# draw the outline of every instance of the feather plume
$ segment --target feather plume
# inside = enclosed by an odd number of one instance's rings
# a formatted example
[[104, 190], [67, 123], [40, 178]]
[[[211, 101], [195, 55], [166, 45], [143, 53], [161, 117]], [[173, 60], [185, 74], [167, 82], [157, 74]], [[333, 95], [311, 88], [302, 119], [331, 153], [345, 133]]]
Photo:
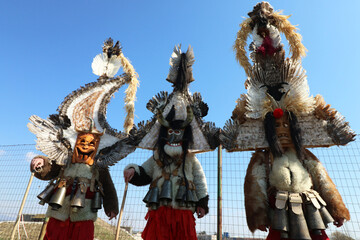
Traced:
[[194, 115], [198, 117], [204, 117], [207, 115], [209, 108], [207, 104], [202, 101], [202, 97], [200, 93], [196, 92], [195, 92], [192, 97], [192, 104], [191, 104], [193, 111]]
[[158, 111], [159, 110], [163, 110], [168, 102], [168, 94], [166, 91], [162, 91], [150, 99], [146, 106], [146, 108], [152, 112], [152, 113], [156, 115]]
[[96, 157], [96, 165], [101, 168], [107, 168], [105, 167], [111, 166], [118, 162], [120, 160], [124, 158], [129, 154], [135, 151], [135, 145], [127, 138], [120, 140], [111, 146], [110, 146], [106, 148], [102, 149]]
[[119, 57], [115, 55], [111, 56], [111, 58], [108, 58], [107, 54], [103, 53], [102, 53], [100, 54], [99, 54], [94, 58], [91, 66], [92, 66], [93, 73], [96, 75], [101, 76], [105, 75], [110, 78], [114, 77], [119, 70], [121, 66], [121, 61]]
[[53, 121], [49, 120], [45, 120], [35, 115], [34, 115], [29, 118], [30, 122], [27, 125], [29, 129], [32, 133], [36, 135], [37, 139], [36, 149], [43, 152], [45, 154], [52, 160], [55, 161], [59, 165], [65, 165], [68, 159], [71, 155], [71, 151], [70, 144], [66, 142], [63, 135], [62, 128], [56, 125]]
[[246, 113], [246, 96], [245, 94], [241, 94], [240, 98], [236, 101], [237, 104], [235, 108], [232, 113], [232, 117], [231, 118], [235, 121], [236, 121], [240, 124], [244, 123], [246, 120], [245, 111]]
[[224, 130], [220, 132], [219, 140], [220, 138], [220, 143], [228, 150], [237, 148], [237, 138], [239, 131], [239, 125], [236, 121], [229, 119], [231, 120], [226, 121], [225, 125], [223, 129]]
[[177, 76], [178, 72], [178, 68], [181, 60], [181, 44], [176, 46], [175, 46], [169, 62], [170, 66], [169, 73], [166, 80], [172, 83], [175, 83], [176, 81]]

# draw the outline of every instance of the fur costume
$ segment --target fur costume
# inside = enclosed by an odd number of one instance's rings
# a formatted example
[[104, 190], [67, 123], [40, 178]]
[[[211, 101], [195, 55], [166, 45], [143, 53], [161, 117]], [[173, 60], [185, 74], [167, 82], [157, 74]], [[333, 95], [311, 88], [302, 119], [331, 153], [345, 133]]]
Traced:
[[[133, 126], [133, 114], [134, 110], [133, 103], [138, 83], [136, 73], [128, 60], [124, 56], [118, 41], [114, 46], [113, 41], [110, 37], [104, 44], [103, 53], [96, 56], [92, 64], [93, 72], [100, 77], [97, 82], [90, 83], [68, 95], [58, 108], [59, 114], [51, 115], [46, 121], [37, 116], [30, 116], [29, 130], [37, 135], [37, 149], [45, 153], [47, 157], [41, 156], [35, 157], [44, 159], [44, 166], [35, 169], [35, 176], [42, 180], [50, 180], [49, 186], [38, 196], [41, 205], [49, 204], [46, 216], [51, 218], [45, 239], [93, 239], [94, 229], [93, 223], [97, 218], [97, 212], [103, 202], [105, 213], [109, 216], [118, 214], [118, 198], [108, 168], [135, 150], [135, 146], [127, 139], [127, 134], [130, 130], [129, 126]], [[124, 126], [124, 134], [110, 127], [106, 120], [106, 107], [114, 93], [126, 83], [130, 84], [126, 92], [125, 102], [127, 113]], [[122, 76], [113, 77], [122, 65], [125, 72]], [[61, 231], [54, 229], [57, 223], [64, 227]]]
[[[265, 1], [257, 4], [249, 14], [250, 18], [246, 19], [241, 25], [234, 47], [237, 59], [244, 68], [248, 76], [245, 85], [247, 92], [240, 97], [233, 112], [232, 119], [227, 122], [219, 139], [228, 151], [241, 151], [256, 150], [252, 157], [247, 170], [244, 187], [246, 215], [249, 229], [253, 232], [258, 229], [264, 230], [270, 226], [270, 232], [267, 239], [328, 239], [324, 230], [329, 223], [333, 222], [337, 224], [350, 219], [350, 215], [337, 189], [318, 159], [306, 148], [311, 147], [327, 147], [335, 145], [345, 145], [354, 140], [355, 134], [341, 115], [324, 102], [323, 98], [319, 95], [315, 97], [310, 96], [305, 71], [301, 65], [301, 56], [305, 56], [306, 48], [302, 45], [300, 34], [296, 33], [296, 28], [288, 22], [287, 17], [273, 11], [272, 6]], [[285, 58], [285, 52], [281, 43], [280, 32], [283, 32], [289, 43], [292, 54], [291, 58]], [[245, 49], [247, 36], [251, 33], [254, 41], [250, 44], [250, 55], [253, 65], [248, 60]]]
[[167, 92], [161, 92], [148, 102], [147, 108], [154, 113], [155, 117], [145, 123], [141, 123], [129, 133], [132, 141], [137, 142], [137, 147], [153, 150], [153, 156], [140, 166], [133, 164], [128, 165], [124, 171], [134, 168], [135, 172], [129, 183], [139, 186], [150, 184], [150, 188], [143, 200], [149, 209], [147, 216], [147, 224], [141, 236], [145, 239], [158, 239], [162, 240], [175, 239], [196, 239], [194, 211], [199, 208], [204, 209], [206, 215], [208, 211], [208, 197], [206, 180], [204, 172], [195, 155], [197, 153], [214, 150], [219, 144], [218, 138], [219, 130], [211, 123], [203, 122], [202, 117], [207, 116], [208, 106], [203, 102], [200, 93], [191, 94], [188, 89], [188, 84], [194, 80], [192, 74], [192, 66], [195, 60], [190, 46], [186, 53], [181, 53], [181, 46], [176, 46], [170, 60], [171, 68], [167, 80], [173, 84], [174, 90], [169, 96]]
[[[161, 192], [165, 179], [168, 174], [172, 187], [172, 196], [176, 196], [180, 186], [184, 180], [184, 175], [182, 171], [183, 163], [182, 159], [172, 161], [168, 166], [164, 167], [159, 158], [159, 154], [155, 152], [156, 153], [140, 166], [134, 164], [130, 164], [124, 169], [134, 168], [136, 173], [130, 182], [131, 183], [137, 186], [141, 186], [153, 183], [152, 187], [158, 186], [159, 192]], [[191, 187], [195, 191], [197, 199], [207, 199], [207, 185], [205, 175], [201, 165], [199, 161], [193, 153], [187, 153], [184, 166], [185, 168], [185, 175]], [[195, 205], [184, 206], [178, 201], [174, 197], [169, 204], [167, 202], [165, 206], [169, 206], [175, 209], [190, 210], [193, 212], [195, 211]], [[208, 213], [208, 206], [200, 201], [196, 204], [200, 204]], [[159, 202], [159, 206], [162, 206], [163, 202]], [[147, 178], [147, 181], [142, 180]]]

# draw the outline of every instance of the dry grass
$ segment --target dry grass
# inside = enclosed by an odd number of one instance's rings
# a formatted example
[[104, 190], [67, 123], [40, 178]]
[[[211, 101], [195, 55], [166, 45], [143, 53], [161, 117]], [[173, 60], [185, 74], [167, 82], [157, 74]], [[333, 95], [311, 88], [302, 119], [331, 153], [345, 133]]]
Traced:
[[[95, 222], [95, 239], [104, 240], [115, 240], [116, 227], [111, 225], [100, 219]], [[28, 238], [26, 236], [22, 222], [19, 226], [21, 239], [37, 240], [39, 236], [42, 225], [42, 222], [25, 222], [25, 228]], [[14, 222], [0, 222], [0, 240], [7, 240], [11, 238], [12, 230], [14, 226]], [[128, 233], [122, 230], [120, 234], [119, 240], [135, 240]], [[15, 239], [18, 239], [18, 231], [16, 231]]]

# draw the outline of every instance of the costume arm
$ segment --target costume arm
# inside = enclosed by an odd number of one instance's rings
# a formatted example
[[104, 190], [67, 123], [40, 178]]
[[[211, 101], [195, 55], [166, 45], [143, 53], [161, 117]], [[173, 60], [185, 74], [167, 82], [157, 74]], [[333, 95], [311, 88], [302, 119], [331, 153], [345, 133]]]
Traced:
[[207, 184], [205, 175], [201, 165], [199, 161], [195, 156], [195, 155], [192, 156], [189, 154], [192, 157], [193, 161], [192, 169], [193, 173], [193, 181], [195, 185], [196, 189], [196, 194], [199, 200], [196, 205], [196, 207], [200, 207], [204, 209], [206, 215], [209, 211], [208, 203], [209, 199], [209, 198], [207, 190]]
[[[35, 177], [41, 180], [50, 180], [57, 177], [58, 176], [61, 169], [61, 166], [58, 165], [54, 162], [56, 161], [51, 161], [50, 159], [45, 156], [42, 156], [40, 155], [33, 158], [33, 159], [37, 158], [41, 158], [44, 159], [44, 165], [41, 170], [35, 172]], [[31, 165], [30, 167], [30, 172], [31, 170]]]
[[256, 151], [253, 155], [248, 166], [247, 171], [245, 178], [244, 188], [245, 200], [245, 207], [248, 226], [251, 232], [253, 232], [261, 226], [261, 225], [268, 226], [270, 222], [267, 214], [269, 206], [268, 206], [267, 183], [267, 179], [266, 166], [267, 160], [264, 152], [260, 151]]
[[135, 172], [133, 177], [132, 178], [129, 182], [134, 185], [137, 186], [143, 186], [151, 183], [152, 182], [152, 178], [151, 178], [153, 171], [155, 162], [153, 156], [152, 156], [145, 162], [140, 166], [135, 164], [130, 164], [126, 166], [124, 170], [126, 170], [130, 168], [134, 168]]
[[310, 151], [306, 149], [306, 159], [304, 163], [308, 170], [310, 174], [313, 181], [314, 188], [320, 195], [325, 201], [327, 205], [327, 209], [334, 219], [343, 219], [350, 220], [350, 214], [343, 201], [342, 198], [335, 185], [329, 176], [326, 170], [318, 159]]
[[118, 199], [115, 187], [110, 175], [109, 170], [105, 168], [99, 168], [99, 181], [102, 185], [104, 194], [103, 201], [104, 210], [106, 214], [113, 212], [117, 215], [119, 213], [118, 200]]

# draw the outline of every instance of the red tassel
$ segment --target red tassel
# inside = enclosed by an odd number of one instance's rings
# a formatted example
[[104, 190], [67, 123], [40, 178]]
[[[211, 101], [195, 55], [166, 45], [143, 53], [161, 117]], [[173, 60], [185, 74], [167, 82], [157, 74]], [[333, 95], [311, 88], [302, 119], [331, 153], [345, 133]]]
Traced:
[[278, 119], [282, 117], [284, 113], [282, 109], [280, 108], [278, 108], [273, 111], [273, 116]]

